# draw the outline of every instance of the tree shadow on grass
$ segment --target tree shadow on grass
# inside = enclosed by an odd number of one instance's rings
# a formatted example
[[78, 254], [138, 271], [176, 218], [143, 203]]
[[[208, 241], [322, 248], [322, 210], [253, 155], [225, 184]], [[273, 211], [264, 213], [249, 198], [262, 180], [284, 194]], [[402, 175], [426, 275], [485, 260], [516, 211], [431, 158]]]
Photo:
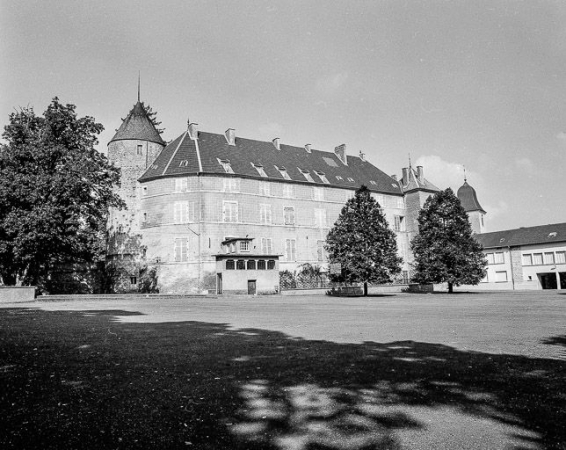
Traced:
[[4, 431], [0, 432], [1, 449], [110, 448], [278, 449], [295, 450], [349, 449], [358, 450], [403, 448], [396, 433], [403, 430], [426, 430], [429, 425], [411, 413], [411, 408], [452, 411], [528, 432], [512, 437], [516, 449], [537, 448], [566, 449], [566, 361], [461, 351], [445, 345], [411, 341], [387, 343], [342, 344], [294, 338], [279, 332], [256, 329], [231, 329], [228, 325], [199, 322], [151, 323], [122, 323], [115, 320], [124, 311], [100, 311], [87, 315], [82, 312], [4, 309], [0, 311], [0, 410]]

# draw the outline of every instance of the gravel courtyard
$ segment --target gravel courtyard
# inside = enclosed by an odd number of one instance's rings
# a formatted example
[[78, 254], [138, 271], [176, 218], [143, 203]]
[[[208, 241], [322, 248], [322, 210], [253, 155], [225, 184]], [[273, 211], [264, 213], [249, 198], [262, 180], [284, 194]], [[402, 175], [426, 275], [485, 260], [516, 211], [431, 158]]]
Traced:
[[540, 291], [508, 293], [394, 294], [363, 298], [337, 298], [324, 296], [160, 299], [81, 300], [0, 305], [0, 410], [4, 426], [0, 434], [0, 448], [76, 448], [321, 449], [566, 449], [566, 291]]

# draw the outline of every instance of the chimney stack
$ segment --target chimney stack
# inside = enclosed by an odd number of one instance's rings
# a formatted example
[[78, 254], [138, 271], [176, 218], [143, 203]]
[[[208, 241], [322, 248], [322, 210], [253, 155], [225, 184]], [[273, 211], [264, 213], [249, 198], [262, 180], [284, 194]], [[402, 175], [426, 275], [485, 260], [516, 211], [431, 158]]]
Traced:
[[274, 138], [272, 141], [272, 142], [274, 146], [277, 150], [280, 150], [280, 138]]
[[346, 144], [342, 144], [336, 147], [335, 148], [335, 153], [342, 162], [346, 165], [347, 165], [346, 146]]
[[196, 140], [198, 137], [198, 124], [194, 123], [189, 123], [188, 126], [188, 132], [189, 136], [192, 140]]
[[417, 166], [417, 176], [418, 180], [420, 183], [424, 183], [423, 166]]
[[359, 154], [359, 158], [364, 162], [366, 161], [365, 157], [365, 153], [363, 153], [360, 149]]
[[225, 137], [227, 141], [228, 144], [232, 146], [235, 146], [235, 129], [231, 128], [230, 128], [225, 131]]
[[305, 149], [307, 153], [311, 153], [311, 144], [305, 144]]
[[409, 182], [409, 168], [402, 168], [402, 180], [405, 185]]

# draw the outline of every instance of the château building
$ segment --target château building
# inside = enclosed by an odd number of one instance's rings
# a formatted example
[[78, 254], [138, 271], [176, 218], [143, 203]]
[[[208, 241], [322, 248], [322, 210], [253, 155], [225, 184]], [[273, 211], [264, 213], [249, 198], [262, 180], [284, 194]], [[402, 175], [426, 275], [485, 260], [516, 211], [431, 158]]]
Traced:
[[141, 262], [157, 268], [160, 293], [213, 293], [230, 292], [269, 293], [278, 290], [279, 271], [294, 271], [305, 262], [326, 268], [325, 238], [346, 202], [362, 184], [367, 186], [382, 208], [391, 227], [396, 233], [399, 252], [403, 259], [403, 278], [407, 282], [412, 258], [409, 243], [418, 228], [416, 220], [424, 201], [439, 189], [424, 178], [423, 167], [404, 168], [401, 179], [388, 175], [368, 161], [362, 153], [356, 156], [349, 154], [345, 144], [336, 146], [332, 152], [315, 149], [309, 144], [298, 147], [282, 143], [278, 137], [267, 142], [239, 137], [231, 127], [222, 134], [200, 131], [196, 123], [189, 123], [187, 129], [167, 145], [163, 141], [139, 101], [130, 112], [108, 145], [108, 159], [122, 170], [122, 184], [118, 191], [127, 203], [127, 210], [112, 211], [109, 220], [111, 236], [108, 255], [109, 260], [122, 261], [132, 288], [136, 287], [139, 265], [127, 262]]

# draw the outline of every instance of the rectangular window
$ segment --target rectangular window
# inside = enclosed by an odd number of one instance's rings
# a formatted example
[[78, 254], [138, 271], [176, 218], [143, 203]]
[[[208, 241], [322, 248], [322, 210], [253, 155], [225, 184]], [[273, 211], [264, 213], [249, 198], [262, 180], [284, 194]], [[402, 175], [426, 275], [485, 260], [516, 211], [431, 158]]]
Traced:
[[283, 197], [288, 198], [293, 198], [293, 186], [289, 184], [285, 184], [283, 187]]
[[137, 283], [137, 277], [133, 276], [131, 276], [130, 279], [130, 284], [132, 285], [136, 285]]
[[275, 260], [268, 260], [267, 263], [267, 269], [270, 270], [274, 270], [275, 268]]
[[272, 243], [272, 239], [270, 238], [261, 238], [261, 250], [262, 254], [272, 254], [273, 252]]
[[556, 264], [566, 264], [566, 252], [564, 251], [557, 251], [556, 254]]
[[401, 208], [400, 209], [404, 208], [404, 199], [402, 197], [398, 197], [397, 200], [397, 208]]
[[271, 205], [269, 204], [260, 204], [260, 223], [265, 224], [271, 224], [272, 222]]
[[317, 261], [321, 262], [325, 260], [325, 251], [324, 247], [325, 241], [323, 240], [317, 240]]
[[543, 264], [542, 253], [534, 253], [533, 256], [533, 265], [541, 265]]
[[223, 181], [223, 188], [224, 192], [229, 192], [238, 193], [240, 190], [240, 179], [230, 177], [232, 178], [225, 178]]
[[495, 264], [494, 263], [495, 259], [494, 258], [494, 253], [487, 253], [487, 261], [489, 265]]
[[405, 231], [405, 225], [404, 218], [405, 217], [396, 215], [395, 217], [394, 215], [394, 231], [399, 232]]
[[187, 261], [188, 249], [188, 238], [175, 238], [174, 243], [174, 260], [177, 262], [182, 262]]
[[184, 177], [182, 178], [176, 178], [175, 181], [175, 192], [179, 193], [180, 192], [186, 192], [188, 189], [188, 178]]
[[384, 205], [384, 196], [379, 194], [376, 194], [372, 193], [371, 195], [376, 201], [379, 205], [381, 207], [385, 206]]
[[499, 271], [495, 272], [496, 277], [495, 282], [507, 282], [507, 271]]
[[287, 261], [295, 261], [296, 259], [296, 243], [295, 239], [286, 239], [285, 244], [285, 256]]
[[246, 270], [246, 265], [244, 260], [237, 260], [236, 265], [236, 270]]
[[504, 259], [504, 253], [502, 252], [496, 252], [494, 255], [494, 263], [497, 264], [502, 264], [505, 262]]
[[223, 222], [230, 222], [234, 223], [238, 222], [238, 204], [239, 203], [235, 202], [224, 201], [223, 204]]
[[315, 225], [322, 228], [327, 226], [326, 215], [326, 210], [324, 209], [317, 209], [319, 208], [315, 209]]
[[266, 261], [264, 260], [258, 260], [257, 269], [260, 270], [266, 270]]
[[532, 255], [530, 254], [524, 254], [522, 257], [522, 262], [523, 266], [528, 266], [532, 265]]
[[552, 252], [545, 252], [544, 255], [544, 264], [554, 264], [554, 253]]
[[259, 189], [259, 191], [260, 195], [269, 196], [270, 194], [270, 186], [269, 182], [260, 182]]
[[324, 190], [323, 188], [315, 187], [313, 189], [313, 199], [317, 201], [323, 201], [324, 199]]
[[[174, 202], [174, 223], [176, 224], [187, 223], [189, 220], [189, 202], [185, 201], [179, 202]], [[194, 204], [193, 207], [194, 210]]]
[[295, 223], [295, 212], [294, 207], [285, 207], [284, 210], [284, 217], [285, 225], [294, 225]]
[[226, 270], [235, 270], [235, 261], [233, 260], [226, 260]]
[[250, 244], [249, 246], [249, 241], [240, 241], [240, 252], [248, 252], [249, 250]]
[[[137, 145], [137, 155], [142, 155], [143, 151], [143, 146], [141, 145]], [[134, 282], [133, 284], [135, 284]]]

